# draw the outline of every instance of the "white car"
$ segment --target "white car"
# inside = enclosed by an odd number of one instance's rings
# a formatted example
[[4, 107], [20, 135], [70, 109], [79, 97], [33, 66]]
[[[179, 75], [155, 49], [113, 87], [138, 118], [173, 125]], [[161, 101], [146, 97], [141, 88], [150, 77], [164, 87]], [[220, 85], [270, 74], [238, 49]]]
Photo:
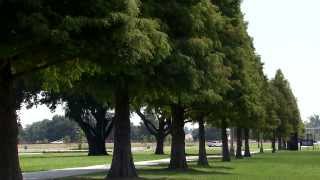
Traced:
[[210, 147], [222, 147], [222, 143], [219, 141], [208, 141], [207, 145]]

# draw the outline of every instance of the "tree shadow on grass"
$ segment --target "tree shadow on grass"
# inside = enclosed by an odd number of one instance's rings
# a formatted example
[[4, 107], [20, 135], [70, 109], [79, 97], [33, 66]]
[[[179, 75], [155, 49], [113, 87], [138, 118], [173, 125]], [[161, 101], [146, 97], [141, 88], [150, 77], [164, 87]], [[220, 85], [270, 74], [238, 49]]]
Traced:
[[234, 168], [233, 167], [223, 166], [209, 166], [213, 169], [217, 169], [220, 170], [218, 169], [223, 170], [233, 170]]
[[44, 159], [59, 158], [80, 158], [87, 157], [85, 158], [94, 157], [113, 157], [109, 155], [93, 156], [89, 156], [86, 154], [82, 155], [63, 155], [59, 156], [61, 155], [53, 156], [44, 156], [30, 157], [32, 156], [28, 157], [24, 157], [24, 159], [32, 159], [30, 158], [37, 159]]
[[255, 162], [258, 160], [258, 161], [267, 160], [268, 158], [260, 156], [253, 156], [251, 157], [245, 157], [242, 159], [233, 159], [233, 161], [245, 161], [246, 162], [250, 160], [250, 161]]
[[[135, 178], [121, 178], [109, 179], [112, 180], [165, 180], [170, 179], [170, 176], [172, 176], [171, 179], [173, 179], [177, 176], [185, 176], [194, 177], [200, 175], [233, 175], [233, 173], [220, 171], [218, 170], [228, 170], [233, 168], [231, 168], [222, 166], [218, 166], [208, 167], [201, 169], [190, 168], [185, 170], [171, 170], [166, 167], [168, 166], [163, 165], [162, 167], [161, 165], [156, 168], [146, 169], [139, 169], [137, 173], [141, 176], [152, 176], [152, 178], [143, 177]], [[100, 180], [105, 179], [105, 173], [101, 173], [91, 176], [77, 177], [73, 177], [61, 179], [58, 180]]]
[[[221, 153], [207, 153], [207, 156], [216, 156], [221, 155]], [[198, 153], [186, 153], [186, 156], [198, 156]]]
[[[209, 167], [202, 170], [200, 169], [191, 168], [184, 170], [171, 170], [167, 168], [151, 169], [142, 169], [138, 171], [140, 173], [138, 174], [149, 175], [154, 175], [168, 177], [168, 176], [173, 175], [172, 176], [181, 174], [182, 175], [186, 176], [205, 175], [230, 175], [233, 173], [220, 171], [216, 170], [218, 169], [223, 169], [222, 167], [217, 168], [217, 167]], [[228, 169], [227, 166], [225, 169]], [[161, 179], [160, 176], [159, 179]], [[154, 179], [153, 177], [152, 179]]]

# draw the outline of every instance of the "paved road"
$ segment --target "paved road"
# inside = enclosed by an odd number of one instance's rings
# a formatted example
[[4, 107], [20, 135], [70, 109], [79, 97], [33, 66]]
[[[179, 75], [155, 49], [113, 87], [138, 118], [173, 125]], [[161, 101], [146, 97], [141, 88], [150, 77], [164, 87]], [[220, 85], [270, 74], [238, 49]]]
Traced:
[[[81, 167], [73, 168], [59, 169], [46, 171], [36, 172], [27, 173], [23, 173], [24, 180], [47, 180], [66, 177], [76, 176], [94, 173], [104, 172], [108, 170], [110, 167], [110, 165], [97, 165], [95, 166]], [[157, 160], [147, 161], [135, 162], [135, 167], [151, 166], [163, 164], [167, 164], [171, 161], [168, 157], [167, 159], [163, 159]], [[188, 156], [187, 159], [189, 162], [198, 160], [198, 156]], [[208, 158], [221, 158], [221, 156], [219, 155], [211, 155], [213, 156], [208, 156]], [[252, 152], [252, 154], [256, 154], [259, 152]]]

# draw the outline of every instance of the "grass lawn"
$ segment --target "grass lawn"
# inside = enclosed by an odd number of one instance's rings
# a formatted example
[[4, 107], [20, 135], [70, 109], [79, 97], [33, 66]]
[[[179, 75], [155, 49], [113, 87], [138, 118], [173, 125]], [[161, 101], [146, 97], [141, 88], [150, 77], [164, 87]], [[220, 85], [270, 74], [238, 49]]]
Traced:
[[[210, 168], [203, 168], [199, 167], [194, 163], [190, 163], [190, 170], [181, 172], [172, 171], [166, 170], [167, 166], [146, 167], [138, 170], [140, 177], [144, 179], [169, 180], [183, 179], [184, 180], [204, 180], [208, 179], [219, 180], [320, 180], [320, 152], [305, 151], [301, 152], [279, 152], [276, 154], [267, 153], [259, 155], [256, 155], [250, 159], [236, 160], [230, 163], [224, 163], [217, 159], [210, 160]], [[103, 179], [107, 173], [100, 173], [102, 174], [96, 174], [69, 178], [65, 178], [62, 180], [82, 180]]]
[[[110, 164], [112, 159], [112, 155], [107, 156], [89, 157], [86, 152], [74, 153], [45, 153], [37, 155], [38, 154], [32, 155], [20, 155], [20, 160], [22, 171], [25, 172], [43, 171], [47, 170], [77, 167], [82, 167], [94, 165]], [[154, 150], [150, 149], [146, 151], [140, 152], [134, 152], [134, 162], [149, 160], [154, 160], [168, 158], [170, 153], [170, 147], [166, 145], [165, 150], [166, 155], [154, 155], [153, 152]], [[198, 147], [196, 143], [186, 146], [186, 152], [188, 156], [198, 156]], [[213, 148], [207, 147], [207, 154], [212, 155], [221, 154], [221, 148]], [[257, 150], [256, 145], [252, 145], [252, 150]]]
[[[87, 153], [73, 153], [47, 153], [31, 155], [20, 155], [20, 162], [23, 173], [24, 172], [44, 171], [46, 170], [67, 168], [78, 167], [82, 167], [94, 165], [111, 164], [112, 159], [112, 155], [106, 156], [87, 156]], [[134, 152], [134, 161], [136, 162], [141, 161], [162, 159], [169, 158], [170, 148], [165, 146], [165, 151], [166, 155], [155, 155], [152, 149], [146, 151], [140, 152]], [[185, 148], [188, 155], [193, 155], [197, 156], [198, 152], [198, 146], [190, 146]], [[208, 155], [219, 154], [221, 150], [218, 148], [209, 148], [208, 146], [207, 151]]]
[[[58, 169], [76, 167], [82, 167], [94, 165], [110, 164], [112, 159], [112, 155], [106, 156], [87, 156], [87, 153], [45, 153], [41, 155], [20, 155], [20, 162], [23, 173], [24, 172], [42, 171], [54, 169]], [[134, 160], [137, 161], [153, 160], [160, 159], [168, 158], [168, 155], [155, 155], [151, 152], [141, 152], [134, 154]]]

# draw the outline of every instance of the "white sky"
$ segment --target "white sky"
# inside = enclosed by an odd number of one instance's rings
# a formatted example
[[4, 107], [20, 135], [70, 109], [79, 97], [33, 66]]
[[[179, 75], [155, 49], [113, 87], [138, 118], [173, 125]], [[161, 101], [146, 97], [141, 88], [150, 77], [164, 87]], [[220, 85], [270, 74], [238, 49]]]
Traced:
[[34, 107], [31, 109], [26, 109], [25, 105], [20, 111], [17, 112], [17, 113], [23, 126], [24, 127], [29, 124], [32, 124], [33, 122], [40, 121], [46, 119], [53, 119], [51, 118], [55, 115], [64, 115], [64, 111], [62, 106], [58, 106], [58, 107], [55, 112], [51, 112], [50, 109], [43, 105], [41, 106]]
[[[248, 29], [249, 33], [253, 38], [257, 53], [261, 55], [262, 60], [265, 64], [265, 72], [269, 78], [273, 77], [277, 69], [281, 68], [286, 77], [289, 81], [294, 92], [297, 98], [303, 120], [315, 113], [319, 113], [318, 106], [318, 100], [320, 100], [320, 85], [317, 81], [318, 71], [320, 67], [320, 44], [320, 13], [319, 9], [320, 5], [320, 0], [243, 0], [242, 9], [245, 14], [245, 18], [249, 23]], [[51, 119], [54, 114], [64, 114], [63, 109], [60, 107], [55, 113], [51, 113], [49, 109], [44, 106], [38, 106], [38, 108], [34, 108], [30, 110], [22, 109], [19, 114], [21, 121], [24, 126], [33, 122], [45, 119]], [[134, 116], [133, 120], [136, 124], [140, 119]]]
[[320, 66], [320, 53], [320, 22], [319, 24], [320, 13], [319, 9], [320, 5], [320, 0], [244, 0], [242, 6], [243, 11], [246, 15], [245, 17], [249, 24], [249, 34], [253, 37], [257, 53], [261, 55], [263, 62], [265, 62], [265, 72], [269, 77], [273, 77], [277, 69], [281, 68], [286, 77], [289, 81], [297, 99], [302, 117], [304, 121], [311, 115], [315, 113], [319, 113], [318, 102], [320, 99], [320, 86], [317, 79]]

